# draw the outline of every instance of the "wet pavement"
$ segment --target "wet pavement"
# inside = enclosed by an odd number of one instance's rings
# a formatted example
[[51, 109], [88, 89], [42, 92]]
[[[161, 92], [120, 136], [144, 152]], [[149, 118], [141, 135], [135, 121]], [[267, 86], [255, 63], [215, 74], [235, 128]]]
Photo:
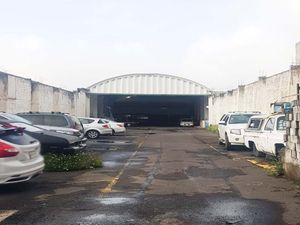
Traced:
[[15, 185], [0, 186], [0, 224], [27, 225], [74, 225], [112, 225], [116, 224], [133, 225], [156, 224], [160, 225], [205, 224], [271, 224], [300, 224], [300, 196], [292, 182], [284, 178], [276, 178], [267, 175], [266, 171], [251, 164], [246, 160], [254, 158], [249, 151], [239, 148], [229, 152], [225, 151], [217, 142], [216, 136], [202, 129], [196, 128], [130, 128], [126, 135], [108, 136], [95, 141], [89, 141], [88, 150], [100, 154], [103, 160], [103, 168], [95, 170], [65, 173], [45, 173], [41, 176], [27, 183]]

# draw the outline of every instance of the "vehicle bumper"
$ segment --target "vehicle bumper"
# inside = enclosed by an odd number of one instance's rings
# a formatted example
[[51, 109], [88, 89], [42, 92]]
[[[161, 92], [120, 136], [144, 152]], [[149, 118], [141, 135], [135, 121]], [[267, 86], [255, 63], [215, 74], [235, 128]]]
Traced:
[[121, 127], [119, 128], [114, 128], [115, 133], [125, 133], [126, 132], [126, 128], [125, 127]]
[[244, 145], [244, 139], [243, 135], [239, 135], [231, 134], [228, 136], [229, 141], [231, 144], [232, 145]]
[[111, 135], [112, 133], [112, 129], [103, 129], [105, 130], [101, 130], [101, 135]]
[[45, 166], [43, 157], [39, 155], [34, 161], [30, 162], [18, 162], [14, 161], [6, 162], [1, 163], [1, 167], [3, 168], [0, 174], [0, 184], [6, 184], [24, 182], [29, 180], [41, 174]]
[[72, 150], [76, 151], [85, 149], [87, 145], [86, 142], [87, 142], [87, 138], [83, 138], [81, 141], [73, 143], [63, 149], [68, 150]]

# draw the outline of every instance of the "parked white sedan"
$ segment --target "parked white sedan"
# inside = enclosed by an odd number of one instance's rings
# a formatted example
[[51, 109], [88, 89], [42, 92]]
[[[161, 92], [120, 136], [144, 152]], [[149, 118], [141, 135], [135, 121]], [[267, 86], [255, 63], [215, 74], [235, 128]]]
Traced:
[[126, 131], [125, 124], [120, 122], [113, 121], [108, 119], [102, 119], [103, 122], [104, 120], [104, 122], [109, 124], [112, 130], [112, 132], [113, 134], [118, 133], [125, 133]]
[[91, 139], [95, 139], [99, 137], [101, 135], [112, 135], [112, 129], [109, 124], [108, 124], [101, 119], [99, 118], [90, 118], [80, 117], [78, 118], [83, 125], [84, 129], [84, 132], [87, 137]]
[[15, 127], [8, 127], [0, 123], [0, 184], [5, 184], [22, 182], [27, 181], [36, 176], [42, 173], [44, 166], [44, 160], [40, 153], [40, 143], [36, 140], [26, 134], [22, 133], [22, 131]]

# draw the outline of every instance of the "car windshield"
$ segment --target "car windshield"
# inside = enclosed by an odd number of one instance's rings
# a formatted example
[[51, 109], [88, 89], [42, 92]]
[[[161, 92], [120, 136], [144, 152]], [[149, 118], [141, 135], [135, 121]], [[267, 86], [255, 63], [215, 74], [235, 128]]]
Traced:
[[23, 118], [19, 116], [12, 114], [5, 114], [5, 117], [9, 119], [7, 120], [10, 120], [22, 122], [29, 124], [32, 124], [32, 122], [30, 122], [30, 121]]
[[229, 124], [247, 124], [251, 116], [253, 116], [253, 114], [237, 114], [235, 115], [231, 115], [230, 119], [229, 120]]

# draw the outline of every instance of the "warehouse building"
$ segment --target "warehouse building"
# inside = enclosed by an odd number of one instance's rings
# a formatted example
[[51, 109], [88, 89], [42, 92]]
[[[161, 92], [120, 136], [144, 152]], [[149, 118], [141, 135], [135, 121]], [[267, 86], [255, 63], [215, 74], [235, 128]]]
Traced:
[[181, 119], [192, 119], [196, 125], [200, 125], [202, 121], [207, 120], [208, 114], [207, 107], [208, 101], [208, 97], [211, 93], [210, 89], [196, 82], [183, 78], [175, 76], [162, 74], [129, 74], [108, 79], [97, 83], [89, 87], [90, 97], [90, 113], [92, 117], [109, 117], [117, 120], [124, 121], [133, 125], [162, 126], [174, 126], [178, 125]]

